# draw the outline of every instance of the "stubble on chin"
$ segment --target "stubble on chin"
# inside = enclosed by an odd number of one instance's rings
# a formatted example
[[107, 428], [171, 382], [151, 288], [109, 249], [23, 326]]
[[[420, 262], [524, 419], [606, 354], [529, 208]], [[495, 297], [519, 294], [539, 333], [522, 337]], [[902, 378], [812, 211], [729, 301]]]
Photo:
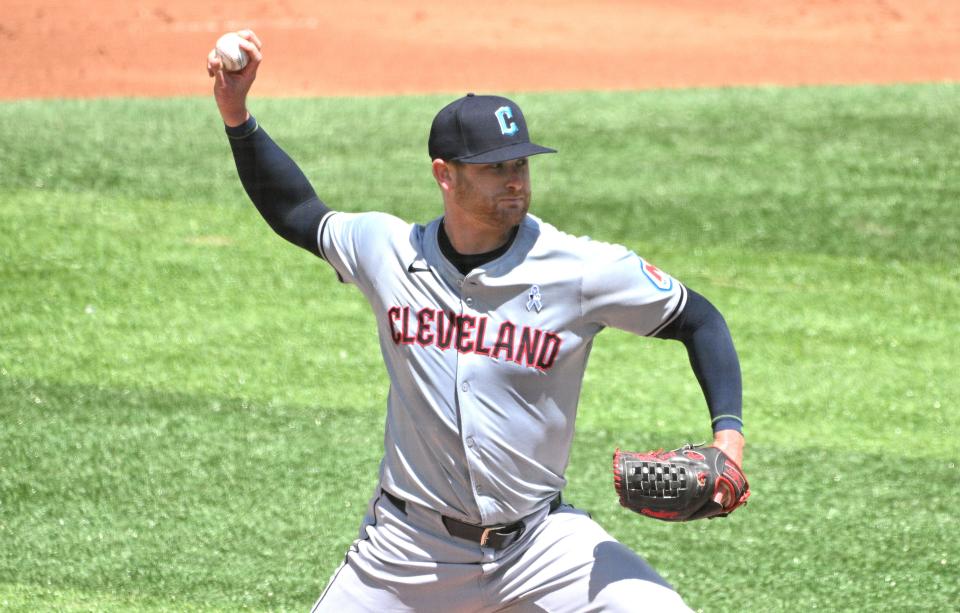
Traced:
[[503, 220], [508, 227], [512, 227], [521, 223], [526, 216], [528, 212], [530, 204], [530, 197], [528, 193], [520, 196], [521, 199], [519, 203], [506, 202], [501, 204], [498, 209]]
[[522, 207], [510, 208], [500, 211], [501, 226], [507, 228], [511, 228], [521, 223], [527, 215], [529, 205], [525, 204]]
[[[458, 183], [455, 189], [456, 200], [461, 204], [461, 208], [471, 213], [474, 218], [484, 225], [506, 231], [511, 229], [522, 222], [526, 216], [530, 205], [531, 196], [529, 192], [525, 192], [518, 194], [502, 193], [492, 197], [483, 195], [470, 181], [465, 180]], [[519, 201], [510, 201], [515, 197]]]

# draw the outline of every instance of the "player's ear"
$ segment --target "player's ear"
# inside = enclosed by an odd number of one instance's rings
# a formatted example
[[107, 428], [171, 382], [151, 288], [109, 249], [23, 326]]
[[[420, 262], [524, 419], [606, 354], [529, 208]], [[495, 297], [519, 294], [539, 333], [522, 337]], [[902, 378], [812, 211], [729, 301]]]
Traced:
[[443, 192], [450, 192], [453, 188], [454, 179], [451, 165], [447, 162], [439, 158], [432, 161], [432, 169], [434, 177]]

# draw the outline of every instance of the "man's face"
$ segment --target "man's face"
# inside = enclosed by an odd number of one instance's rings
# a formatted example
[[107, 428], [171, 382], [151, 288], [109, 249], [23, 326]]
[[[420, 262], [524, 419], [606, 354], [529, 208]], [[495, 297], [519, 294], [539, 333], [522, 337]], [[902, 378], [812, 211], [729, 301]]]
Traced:
[[459, 208], [470, 217], [485, 225], [498, 228], [508, 229], [519, 224], [525, 216], [530, 205], [531, 195], [528, 158], [520, 158], [500, 163], [492, 164], [450, 164], [453, 180], [453, 198], [450, 204]]

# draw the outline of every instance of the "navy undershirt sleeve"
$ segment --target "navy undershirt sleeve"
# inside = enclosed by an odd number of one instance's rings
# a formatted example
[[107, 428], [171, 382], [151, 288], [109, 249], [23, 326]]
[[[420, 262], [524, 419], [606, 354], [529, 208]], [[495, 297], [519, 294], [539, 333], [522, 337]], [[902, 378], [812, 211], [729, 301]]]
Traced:
[[742, 383], [740, 365], [728, 327], [720, 312], [703, 296], [688, 288], [688, 298], [684, 309], [673, 322], [656, 335], [660, 338], [680, 340], [686, 347], [692, 368], [702, 389], [711, 415], [713, 431], [731, 429], [742, 432]]
[[317, 233], [321, 219], [330, 210], [317, 196], [308, 180], [297, 165], [269, 136], [251, 116], [244, 125], [233, 127], [225, 126], [242, 186], [262, 216], [276, 233], [292, 243], [320, 256]]

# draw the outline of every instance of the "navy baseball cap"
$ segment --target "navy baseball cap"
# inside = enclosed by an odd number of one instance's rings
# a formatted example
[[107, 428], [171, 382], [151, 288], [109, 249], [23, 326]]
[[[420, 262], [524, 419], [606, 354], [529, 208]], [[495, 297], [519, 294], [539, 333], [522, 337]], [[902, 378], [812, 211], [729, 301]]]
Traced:
[[557, 151], [531, 143], [524, 117], [519, 107], [505, 97], [469, 94], [452, 102], [439, 111], [432, 123], [428, 144], [430, 158], [474, 164], [492, 164], [543, 153], [553, 153]]

